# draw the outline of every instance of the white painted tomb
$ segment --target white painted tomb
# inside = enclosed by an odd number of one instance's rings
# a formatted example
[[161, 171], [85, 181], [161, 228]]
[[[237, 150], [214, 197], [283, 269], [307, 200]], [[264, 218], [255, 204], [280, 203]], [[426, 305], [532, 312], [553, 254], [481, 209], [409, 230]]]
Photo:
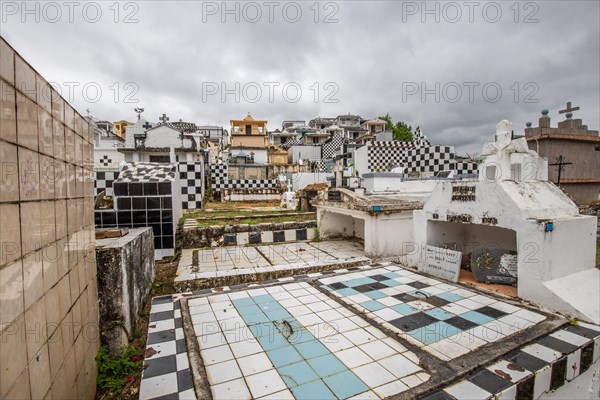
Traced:
[[512, 140], [512, 124], [504, 119], [497, 126], [495, 141], [484, 145], [482, 154], [485, 158], [479, 169], [479, 180], [439, 181], [422, 210], [414, 210], [414, 229], [415, 251], [406, 255], [411, 263], [424, 270], [423, 253], [427, 246], [450, 247], [467, 254], [481, 249], [496, 248], [511, 250], [517, 253], [517, 284], [518, 296], [535, 304], [541, 308], [598, 324], [600, 320], [600, 270], [595, 268], [596, 217], [579, 214], [578, 208], [571, 199], [547, 179], [547, 160], [538, 156], [536, 152], [529, 150], [524, 138]]

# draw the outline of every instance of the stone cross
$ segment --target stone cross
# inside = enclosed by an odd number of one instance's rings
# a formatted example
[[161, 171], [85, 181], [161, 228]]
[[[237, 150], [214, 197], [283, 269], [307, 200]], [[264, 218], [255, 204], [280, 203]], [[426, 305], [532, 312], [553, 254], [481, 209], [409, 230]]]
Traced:
[[567, 105], [565, 109], [561, 110], [559, 110], [559, 114], [567, 113], [566, 116], [569, 120], [571, 118], [573, 114], [571, 113], [574, 111], [580, 110], [580, 108], [579, 106], [575, 107], [572, 107], [571, 102], [567, 102]]
[[165, 116], [167, 115], [163, 113], [162, 117], [159, 117], [159, 120], [164, 124], [165, 124], [170, 120], [169, 117]]

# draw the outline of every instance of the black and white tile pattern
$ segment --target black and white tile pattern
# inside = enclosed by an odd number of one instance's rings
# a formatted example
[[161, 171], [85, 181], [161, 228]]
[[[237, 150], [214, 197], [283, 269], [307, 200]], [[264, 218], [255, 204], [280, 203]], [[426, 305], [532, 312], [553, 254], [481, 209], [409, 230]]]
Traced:
[[342, 134], [334, 134], [327, 142], [323, 144], [322, 149], [321, 161], [319, 163], [319, 170], [323, 172], [327, 171], [329, 168], [327, 167], [331, 165], [331, 163], [327, 161], [331, 159], [335, 155], [336, 155], [339, 150], [344, 142], [344, 138]]
[[[490, 365], [475, 370], [464, 379], [438, 391], [421, 398], [427, 400], [486, 399], [537, 399], [543, 394], [558, 389], [597, 365], [600, 357], [600, 327], [579, 322], [578, 326], [570, 325], [542, 337], [505, 355]], [[182, 399], [195, 398], [194, 390], [191, 384], [187, 349], [184, 341], [179, 300], [184, 297], [199, 296], [249, 288], [257, 288], [265, 285], [331, 277], [348, 272], [369, 270], [391, 263], [382, 263], [374, 266], [364, 266], [283, 278], [266, 281], [261, 284], [245, 284], [193, 291], [170, 296], [164, 296], [153, 299], [150, 314], [149, 332], [147, 348], [160, 352], [146, 359], [140, 390], [140, 399], [154, 399], [163, 398]], [[157, 362], [161, 358], [165, 359]]]
[[180, 162], [178, 165], [182, 199], [182, 207], [184, 210], [189, 209], [195, 209], [202, 208], [203, 194], [202, 196], [204, 181], [204, 165], [200, 162]]
[[113, 188], [113, 184], [119, 174], [119, 170], [108, 170], [104, 171], [95, 171], [95, 182], [94, 180], [95, 194], [97, 195], [103, 191], [105, 191], [105, 196], [114, 196]]
[[412, 142], [388, 141], [373, 141], [368, 143], [367, 144], [368, 170], [372, 172], [386, 172], [396, 167], [403, 166], [406, 164], [408, 150], [415, 149], [416, 145]]
[[[262, 286], [257, 284], [241, 284], [239, 285], [221, 287], [217, 289], [205, 289], [154, 298], [151, 306], [148, 338], [145, 350], [150, 353], [160, 350], [161, 352], [145, 359], [140, 388], [140, 399], [144, 400], [155, 399], [196, 399], [193, 387], [187, 380], [189, 372], [191, 378], [188, 354], [182, 327], [180, 304], [179, 300], [184, 297], [203, 295]], [[264, 281], [263, 284], [281, 283], [310, 278], [315, 278], [359, 269], [351, 268], [277, 279]]]
[[581, 375], [597, 363], [600, 357], [600, 327], [586, 324], [580, 322], [578, 326], [572, 325], [561, 329], [538, 339], [532, 343], [504, 356], [498, 361], [489, 366], [476, 370], [466, 379], [443, 389], [427, 397], [428, 400], [439, 399], [537, 399], [544, 394], [556, 390]]
[[422, 147], [418, 147], [413, 149], [408, 149], [404, 165], [406, 166], [408, 172], [431, 172], [433, 173], [451, 169], [451, 162], [454, 158], [454, 148], [449, 146], [439, 146]]
[[477, 163], [473, 162], [455, 162], [455, 152], [453, 146], [430, 146], [426, 140], [421, 140], [417, 142], [392, 142], [376, 141], [368, 143], [368, 167], [371, 172], [386, 172], [396, 167], [404, 167], [407, 173], [414, 172], [424, 172], [435, 173], [450, 170], [455, 170], [457, 174], [477, 174]]
[[108, 155], [103, 155], [99, 161], [100, 167], [109, 167], [112, 165], [113, 161]]
[[298, 145], [303, 145], [304, 143], [302, 139], [291, 139], [281, 144], [280, 143], [279, 147], [285, 150], [286, 150], [293, 146]]
[[180, 304], [176, 296], [165, 296], [152, 299], [152, 303], [146, 348], [143, 377], [140, 387], [140, 399], [156, 398], [183, 399], [195, 399], [192, 376], [183, 331]]
[[219, 192], [223, 189], [253, 189], [258, 188], [262, 189], [271, 188], [278, 188], [278, 181], [274, 179], [266, 180], [229, 180], [228, 173], [228, 164], [213, 164], [211, 167], [211, 183], [213, 192]]
[[172, 164], [154, 163], [146, 162], [138, 162], [134, 163], [128, 163], [124, 164], [120, 172], [117, 180], [120, 182], [146, 182], [175, 181], [175, 172], [176, 166]]

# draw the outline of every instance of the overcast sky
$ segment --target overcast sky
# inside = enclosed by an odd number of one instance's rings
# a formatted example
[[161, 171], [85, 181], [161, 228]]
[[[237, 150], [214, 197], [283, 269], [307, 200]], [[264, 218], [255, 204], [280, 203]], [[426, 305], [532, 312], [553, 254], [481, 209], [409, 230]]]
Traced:
[[82, 115], [88, 107], [95, 117], [108, 120], [135, 119], [134, 107], [145, 107], [144, 117], [155, 123], [163, 112], [173, 121], [181, 119], [199, 124], [229, 125], [229, 119], [243, 118], [250, 111], [255, 118], [268, 120], [269, 131], [280, 127], [282, 120], [309, 120], [315, 117], [353, 113], [369, 119], [389, 112], [393, 118], [420, 127], [432, 143], [454, 145], [459, 153], [479, 151], [483, 142], [490, 140], [498, 120], [513, 120], [515, 133], [521, 134], [527, 120], [536, 124], [542, 108], [549, 108], [553, 127], [559, 119], [558, 111], [569, 101], [582, 109], [576, 113], [591, 128], [598, 130], [600, 102], [600, 10], [598, 1], [555, 1], [517, 2], [450, 2], [351, 1], [331, 2], [227, 2], [228, 14], [222, 2], [168, 1], [106, 2], [82, 2], [70, 9], [63, 3], [30, 3], [26, 14], [21, 1], [2, 1], [1, 35], [49, 81], [54, 82]]

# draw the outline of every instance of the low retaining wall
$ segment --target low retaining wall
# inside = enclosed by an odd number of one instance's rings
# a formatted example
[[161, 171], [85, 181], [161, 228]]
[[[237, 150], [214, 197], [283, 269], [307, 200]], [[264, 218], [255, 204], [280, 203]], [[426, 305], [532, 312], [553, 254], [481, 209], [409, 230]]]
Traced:
[[266, 272], [258, 272], [250, 274], [233, 275], [216, 277], [212, 278], [190, 280], [175, 282], [175, 287], [179, 292], [184, 292], [222, 287], [226, 286], [233, 287], [236, 285], [259, 282], [263, 284], [269, 283], [274, 280], [294, 276], [300, 276], [318, 272], [325, 273], [323, 272], [350, 268], [368, 264], [371, 260], [365, 257], [354, 259], [346, 261], [328, 264], [307, 265], [304, 267], [289, 268]]
[[181, 238], [182, 247], [185, 249], [190, 249], [206, 247], [214, 247], [224, 245], [236, 245], [253, 244], [307, 240], [312, 240], [315, 238], [314, 229], [317, 225], [316, 221], [300, 221], [296, 222], [272, 223], [266, 223], [250, 225], [246, 224], [234, 225], [199, 227], [189, 227], [183, 230]]
[[284, 190], [280, 188], [235, 188], [231, 189], [221, 189], [221, 202], [252, 201], [279, 201]]
[[143, 309], [145, 301], [154, 279], [154, 240], [151, 228], [144, 227], [132, 229], [124, 237], [96, 240], [96, 254], [100, 316], [100, 331], [101, 343], [106, 346], [110, 354], [116, 354], [134, 338], [136, 318]]

